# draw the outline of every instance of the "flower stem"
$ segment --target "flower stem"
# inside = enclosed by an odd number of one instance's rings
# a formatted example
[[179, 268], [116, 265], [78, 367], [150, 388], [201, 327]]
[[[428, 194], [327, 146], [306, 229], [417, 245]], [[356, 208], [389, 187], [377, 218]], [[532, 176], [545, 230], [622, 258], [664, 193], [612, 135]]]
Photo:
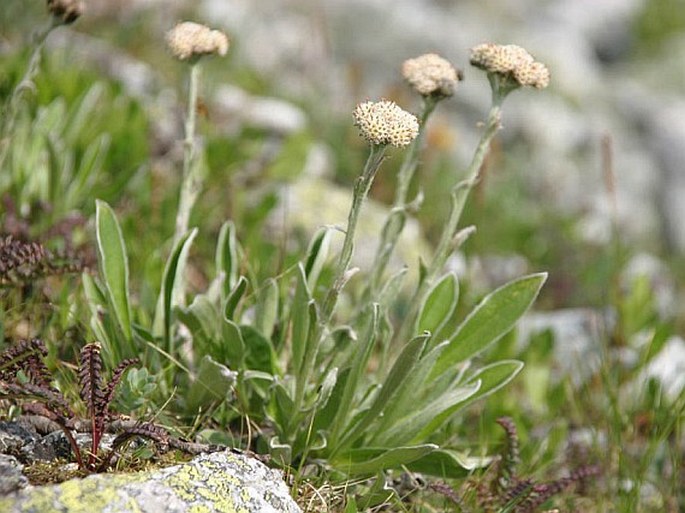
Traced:
[[300, 419], [299, 414], [304, 403], [306, 389], [318, 350], [327, 332], [327, 328], [331, 320], [341, 291], [350, 277], [349, 268], [353, 253], [355, 233], [361, 207], [370, 190], [376, 173], [385, 157], [384, 157], [386, 145], [371, 145], [370, 152], [361, 175], [355, 180], [352, 205], [348, 217], [348, 223], [342, 250], [338, 262], [333, 283], [325, 299], [320, 311], [319, 321], [310, 342], [316, 345], [304, 363], [302, 371], [297, 376], [293, 411], [296, 412], [287, 431], [294, 434], [293, 427]]
[[187, 232], [191, 211], [199, 193], [201, 181], [197, 174], [195, 137], [197, 102], [200, 67], [199, 62], [191, 63], [190, 72], [188, 109], [185, 127], [183, 174], [180, 192], [178, 209], [175, 227], [174, 244]]
[[471, 232], [471, 230], [463, 231], [458, 230], [460, 218], [470, 192], [479, 181], [481, 169], [493, 138], [501, 127], [501, 105], [504, 97], [493, 90], [493, 100], [484, 129], [467, 171], [467, 178], [457, 183], [451, 191], [451, 204], [449, 216], [434, 255], [413, 297], [409, 311], [405, 317], [399, 333], [400, 340], [407, 339], [411, 334], [416, 318], [428, 292], [437, 275], [443, 268], [449, 257]]
[[404, 227], [408, 210], [407, 199], [409, 187], [419, 163], [420, 150], [424, 143], [426, 131], [425, 126], [428, 119], [434, 110], [438, 100], [432, 97], [424, 97], [423, 108], [420, 118], [420, 124], [421, 128], [416, 139], [412, 142], [408, 149], [398, 174], [397, 188], [394, 203], [382, 229], [381, 238], [371, 272], [369, 283], [364, 294], [367, 299], [376, 298], [379, 294], [384, 273]]
[[349, 278], [349, 267], [353, 253], [355, 232], [361, 207], [369, 192], [377, 171], [385, 157], [386, 145], [372, 145], [363, 172], [355, 181], [352, 204], [349, 214], [347, 228], [342, 250], [338, 262], [334, 282], [325, 299], [322, 309], [322, 322], [324, 326], [328, 324], [336, 306], [340, 292]]

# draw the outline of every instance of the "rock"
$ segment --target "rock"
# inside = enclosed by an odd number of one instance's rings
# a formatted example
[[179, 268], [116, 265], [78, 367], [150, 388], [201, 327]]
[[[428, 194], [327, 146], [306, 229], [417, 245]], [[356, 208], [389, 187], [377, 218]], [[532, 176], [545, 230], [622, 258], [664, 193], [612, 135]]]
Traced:
[[15, 454], [19, 452], [24, 445], [35, 441], [39, 439], [38, 433], [29, 426], [21, 424], [17, 422], [0, 422], [0, 453], [7, 454]]
[[242, 124], [285, 135], [305, 129], [308, 122], [303, 111], [293, 104], [276, 98], [253, 96], [238, 87], [224, 84], [218, 88], [214, 99], [215, 103], [214, 108], [218, 115], [220, 126], [231, 133], [233, 124]]
[[546, 330], [550, 330], [554, 338], [554, 349], [553, 358], [555, 370], [553, 374], [557, 380], [569, 374], [576, 384], [581, 384], [600, 369], [602, 362], [601, 345], [597, 342], [604, 337], [606, 330], [611, 328], [613, 321], [610, 316], [589, 308], [575, 308], [573, 309], [564, 309], [548, 312], [533, 312], [525, 315], [517, 325], [520, 340], [526, 345], [529, 341], [531, 336]]
[[62, 431], [56, 431], [45, 436], [28, 443], [21, 448], [21, 456], [23, 461], [31, 463], [38, 461], [44, 461], [49, 462], [59, 458], [68, 459], [71, 454], [71, 447], [66, 437]]
[[159, 470], [134, 474], [98, 474], [79, 480], [72, 480], [56, 485], [37, 488], [31, 487], [0, 499], [0, 511], [8, 513], [31, 512], [41, 513], [60, 512], [116, 513], [137, 512], [147, 513], [222, 512], [301, 512], [292, 498], [278, 471], [270, 469], [256, 459], [227, 451], [202, 455], [188, 463]]
[[675, 400], [685, 387], [685, 339], [678, 336], [672, 336], [665, 344], [661, 350], [649, 363], [642, 378], [638, 380], [637, 387], [644, 383], [646, 378], [656, 378], [661, 382], [664, 388], [664, 392], [671, 400]]
[[15, 457], [4, 454], [0, 454], [0, 496], [5, 495], [25, 487], [28, 485], [28, 480], [22, 473], [23, 467]]

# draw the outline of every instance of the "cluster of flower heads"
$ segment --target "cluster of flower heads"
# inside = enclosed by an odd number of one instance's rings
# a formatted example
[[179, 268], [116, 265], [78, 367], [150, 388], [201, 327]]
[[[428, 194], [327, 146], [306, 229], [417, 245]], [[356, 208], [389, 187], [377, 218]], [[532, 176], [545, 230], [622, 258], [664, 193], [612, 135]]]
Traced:
[[489, 72], [512, 78], [521, 86], [531, 86], [542, 90], [549, 85], [550, 77], [549, 71], [545, 65], [537, 61], [522, 47], [515, 45], [499, 45], [491, 43], [483, 43], [471, 49], [470, 64]]
[[415, 58], [406, 60], [402, 66], [402, 75], [417, 92], [423, 96], [448, 97], [453, 95], [458, 83], [461, 78], [460, 74], [451, 63], [438, 55], [433, 53], [428, 53]]
[[358, 104], [353, 113], [354, 123], [359, 129], [362, 136], [370, 143], [376, 145], [382, 145], [389, 144], [396, 147], [403, 147], [408, 145], [417, 137], [419, 130], [419, 123], [417, 117], [405, 111], [392, 101], [384, 100], [377, 102], [370, 101]]
[[47, 0], [47, 7], [50, 13], [61, 23], [66, 24], [70, 24], [72, 23], [81, 16], [84, 10], [84, 4], [82, 0]]
[[192, 58], [198, 58], [204, 55], [217, 54], [221, 56], [226, 55], [229, 45], [229, 41], [226, 34], [218, 30], [212, 30], [206, 26], [192, 22], [183, 22], [178, 24], [166, 34], [166, 39], [167, 45], [173, 56], [182, 61], [190, 60]]

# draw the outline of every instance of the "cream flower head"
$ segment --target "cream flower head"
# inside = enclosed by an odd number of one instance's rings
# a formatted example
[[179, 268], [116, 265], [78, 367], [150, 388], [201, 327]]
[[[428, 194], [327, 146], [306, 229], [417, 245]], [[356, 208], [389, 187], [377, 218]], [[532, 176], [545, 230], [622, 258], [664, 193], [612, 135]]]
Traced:
[[459, 72], [453, 67], [451, 63], [438, 55], [433, 53], [428, 53], [415, 58], [404, 61], [402, 68], [402, 75], [419, 94], [426, 96], [448, 97], [453, 95], [458, 83], [461, 78]]
[[353, 113], [354, 123], [360, 130], [362, 136], [370, 143], [376, 145], [390, 144], [396, 147], [403, 147], [408, 145], [418, 136], [419, 124], [417, 117], [405, 111], [392, 101], [382, 100], [378, 102], [370, 101], [358, 104]]
[[72, 23], [81, 16], [84, 10], [84, 4], [82, 0], [47, 0], [47, 6], [50, 13], [62, 24], [70, 24]]
[[507, 77], [513, 78], [515, 82], [522, 86], [531, 86], [542, 90], [549, 85], [550, 77], [549, 71], [545, 65], [537, 61], [522, 47], [515, 45], [499, 45], [491, 43], [485, 43], [472, 48], [470, 59], [471, 64], [490, 73], [495, 73]]
[[222, 56], [226, 54], [229, 46], [229, 41], [227, 35], [218, 30], [212, 30], [206, 26], [192, 22], [183, 22], [178, 24], [166, 34], [166, 42], [169, 49], [176, 58], [183, 61], [193, 58], [198, 58], [204, 55], [215, 54]]

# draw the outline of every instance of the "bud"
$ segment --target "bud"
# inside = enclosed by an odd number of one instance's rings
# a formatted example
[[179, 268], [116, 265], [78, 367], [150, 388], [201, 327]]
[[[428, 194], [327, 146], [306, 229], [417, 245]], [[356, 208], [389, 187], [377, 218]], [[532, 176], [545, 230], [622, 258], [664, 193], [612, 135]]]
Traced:
[[222, 32], [218, 30], [213, 30], [203, 25], [192, 22], [184, 22], [178, 24], [166, 34], [166, 42], [169, 49], [176, 58], [183, 61], [199, 58], [204, 55], [216, 54], [222, 56], [226, 54], [229, 46], [229, 41], [226, 35]]
[[397, 147], [403, 147], [408, 145], [417, 137], [419, 129], [419, 122], [415, 116], [405, 111], [392, 101], [383, 100], [378, 102], [366, 102], [358, 104], [353, 113], [354, 123], [360, 130], [361, 135], [370, 143], [376, 145], [390, 144]]

